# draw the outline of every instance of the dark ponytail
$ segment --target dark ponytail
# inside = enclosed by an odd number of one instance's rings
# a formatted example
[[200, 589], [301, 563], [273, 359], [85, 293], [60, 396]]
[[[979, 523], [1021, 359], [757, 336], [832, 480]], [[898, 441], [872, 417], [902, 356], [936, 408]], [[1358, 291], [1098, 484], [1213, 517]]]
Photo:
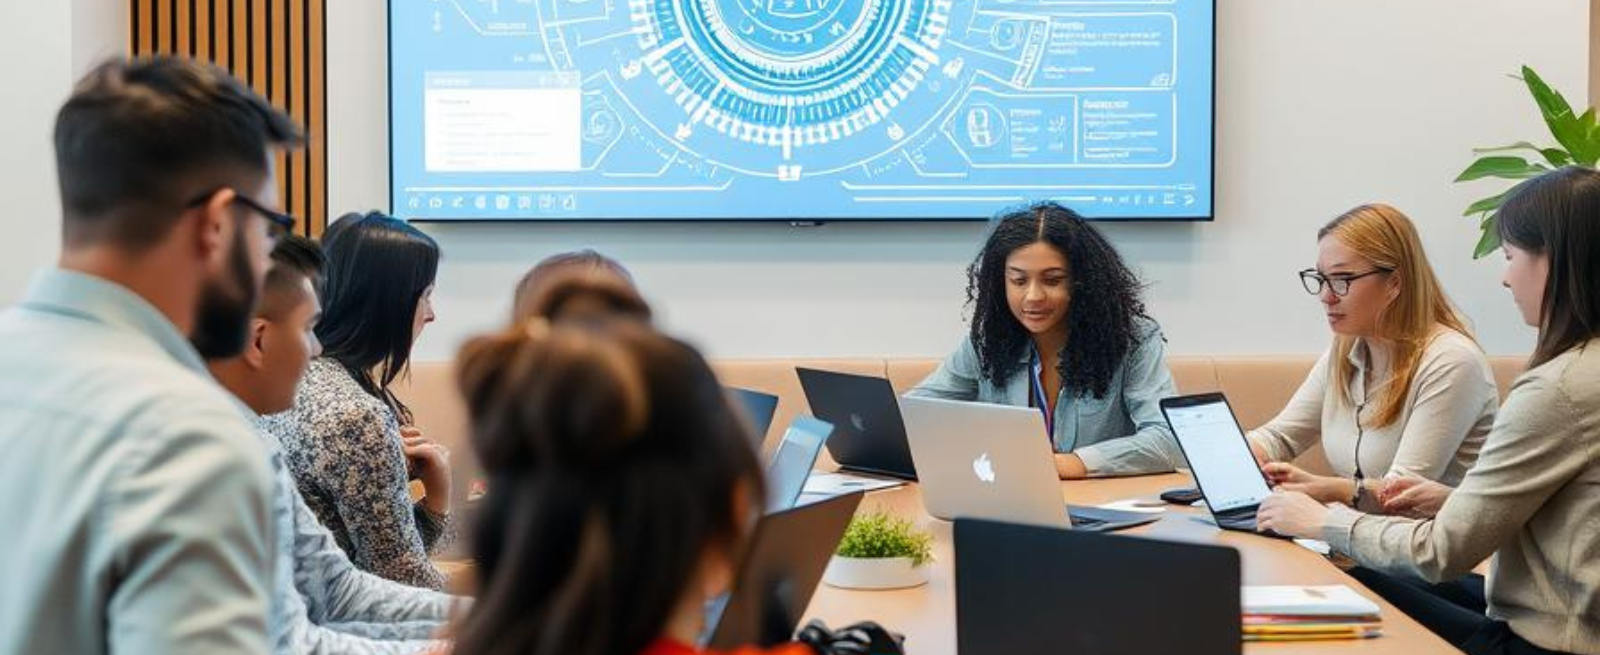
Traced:
[[692, 348], [635, 324], [619, 324], [592, 331], [534, 321], [468, 343], [461, 352], [458, 378], [471, 418], [473, 444], [488, 473], [490, 488], [472, 537], [481, 583], [475, 607], [459, 626], [455, 655], [636, 655], [661, 636], [708, 546], [734, 555], [741, 550], [745, 527], [733, 508], [740, 490], [753, 490], [750, 507], [761, 507], [760, 471], [739, 422], [705, 361]]

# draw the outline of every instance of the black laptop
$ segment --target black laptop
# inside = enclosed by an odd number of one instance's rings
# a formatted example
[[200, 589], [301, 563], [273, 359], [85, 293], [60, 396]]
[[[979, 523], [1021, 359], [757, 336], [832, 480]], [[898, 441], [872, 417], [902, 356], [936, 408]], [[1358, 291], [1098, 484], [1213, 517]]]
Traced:
[[833, 425], [834, 431], [825, 444], [831, 457], [845, 470], [915, 481], [916, 475], [897, 398], [888, 379], [796, 367], [796, 371], [814, 416]]
[[1275, 532], [1258, 533], [1256, 516], [1260, 503], [1272, 493], [1269, 483], [1255, 460], [1244, 433], [1223, 394], [1208, 393], [1161, 399], [1160, 407], [1184, 455], [1193, 476], [1217, 525], [1224, 529], [1262, 534], [1279, 538]]
[[1238, 655], [1241, 651], [1241, 569], [1239, 554], [1234, 549], [958, 518], [954, 526], [957, 650], [961, 654], [1056, 655], [1065, 653], [1103, 655]]
[[750, 421], [753, 431], [751, 435], [756, 450], [759, 454], [773, 422], [779, 400], [777, 396], [752, 390], [734, 387], [725, 387], [728, 393]]
[[708, 609], [707, 632], [702, 645], [709, 650], [724, 651], [743, 646], [769, 646], [791, 640], [824, 572], [864, 494], [856, 492], [766, 515], [760, 519], [742, 560], [731, 592]]

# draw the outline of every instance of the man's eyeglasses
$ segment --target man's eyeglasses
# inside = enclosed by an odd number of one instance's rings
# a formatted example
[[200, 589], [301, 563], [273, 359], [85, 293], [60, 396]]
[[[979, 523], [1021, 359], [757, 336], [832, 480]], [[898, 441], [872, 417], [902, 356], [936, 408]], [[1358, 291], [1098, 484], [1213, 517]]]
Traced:
[[1303, 286], [1310, 295], [1320, 295], [1325, 287], [1330, 290], [1335, 296], [1344, 297], [1349, 293], [1352, 283], [1357, 280], [1374, 275], [1390, 273], [1393, 269], [1377, 268], [1367, 272], [1356, 274], [1336, 274], [1332, 276], [1326, 276], [1313, 269], [1306, 269], [1299, 272], [1299, 276]]
[[[269, 226], [269, 236], [274, 240], [278, 240], [292, 232], [298, 221], [294, 216], [265, 207], [242, 193], [234, 189], [235, 194], [233, 201], [243, 205], [249, 209], [260, 214], [268, 220]], [[188, 207], [196, 207], [204, 204], [222, 188], [218, 188], [206, 193], [188, 203]]]

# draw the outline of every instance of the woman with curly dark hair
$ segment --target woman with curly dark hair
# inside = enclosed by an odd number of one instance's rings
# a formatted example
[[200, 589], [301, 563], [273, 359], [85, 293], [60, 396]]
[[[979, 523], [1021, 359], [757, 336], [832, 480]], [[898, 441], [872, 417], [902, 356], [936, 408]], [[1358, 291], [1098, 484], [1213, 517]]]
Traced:
[[1043, 202], [1000, 216], [968, 272], [968, 302], [973, 311], [968, 338], [909, 395], [1040, 408], [1045, 429], [1055, 448], [1057, 470], [1062, 479], [1166, 472], [1182, 457], [1159, 409], [1159, 399], [1177, 394], [1164, 360], [1164, 340], [1156, 323], [1145, 314], [1141, 284], [1108, 241], [1074, 211], [1053, 202]]

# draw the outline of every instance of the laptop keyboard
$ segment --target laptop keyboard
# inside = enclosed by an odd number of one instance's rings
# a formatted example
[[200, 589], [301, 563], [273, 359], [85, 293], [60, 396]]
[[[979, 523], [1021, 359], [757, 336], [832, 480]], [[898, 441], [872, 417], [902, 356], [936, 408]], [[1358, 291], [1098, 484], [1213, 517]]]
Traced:
[[1095, 507], [1068, 505], [1068, 514], [1073, 529], [1077, 530], [1098, 532], [1119, 530], [1149, 523], [1159, 519], [1159, 515], [1106, 509]]
[[1087, 530], [1092, 531], [1107, 525], [1109, 521], [1079, 507], [1067, 506], [1067, 513], [1072, 529]]
[[1069, 512], [1073, 529], [1093, 530], [1105, 526], [1108, 522], [1100, 519], [1085, 517], [1081, 517], [1073, 515]]

